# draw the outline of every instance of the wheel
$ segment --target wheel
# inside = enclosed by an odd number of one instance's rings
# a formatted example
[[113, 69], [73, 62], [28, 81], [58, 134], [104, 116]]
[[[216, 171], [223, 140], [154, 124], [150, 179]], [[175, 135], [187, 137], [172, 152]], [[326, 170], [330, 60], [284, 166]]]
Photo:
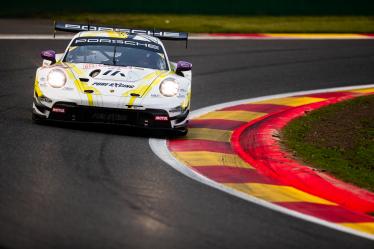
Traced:
[[188, 132], [188, 129], [186, 128], [182, 129], [174, 130], [172, 132], [172, 135], [178, 137], [182, 136], [186, 136]]
[[186, 136], [188, 133], [188, 129], [187, 128], [181, 131], [179, 131], [179, 135], [182, 136]]
[[35, 123], [41, 123], [44, 119], [38, 115], [34, 113], [32, 113], [32, 121]]

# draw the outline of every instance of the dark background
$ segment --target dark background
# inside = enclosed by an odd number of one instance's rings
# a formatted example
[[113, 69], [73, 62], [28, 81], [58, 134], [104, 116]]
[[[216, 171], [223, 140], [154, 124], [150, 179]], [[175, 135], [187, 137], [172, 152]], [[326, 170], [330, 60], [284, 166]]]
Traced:
[[3, 2], [0, 11], [0, 16], [4, 17], [25, 16], [36, 16], [45, 17], [51, 14], [66, 13], [92, 12], [103, 13], [107, 12], [122, 13], [163, 13], [186, 14], [232, 15], [374, 15], [374, 1], [372, 0], [282, 0], [236, 0], [232, 1], [222, 0], [134, 0], [104, 0], [79, 1], [75, 0], [52, 1], [48, 0], [30, 1], [21, 0], [19, 1], [13, 1]]

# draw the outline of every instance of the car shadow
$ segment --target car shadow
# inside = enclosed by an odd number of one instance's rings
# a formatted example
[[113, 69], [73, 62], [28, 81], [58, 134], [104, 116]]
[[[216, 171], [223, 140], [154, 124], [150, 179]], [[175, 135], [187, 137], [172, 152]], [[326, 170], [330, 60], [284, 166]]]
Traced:
[[112, 124], [102, 124], [80, 123], [67, 122], [45, 121], [33, 121], [35, 124], [40, 125], [59, 128], [65, 129], [78, 130], [86, 132], [90, 132], [101, 133], [116, 135], [138, 137], [150, 138], [167, 139], [171, 139], [181, 137], [171, 131], [154, 129], [150, 129], [124, 126]]

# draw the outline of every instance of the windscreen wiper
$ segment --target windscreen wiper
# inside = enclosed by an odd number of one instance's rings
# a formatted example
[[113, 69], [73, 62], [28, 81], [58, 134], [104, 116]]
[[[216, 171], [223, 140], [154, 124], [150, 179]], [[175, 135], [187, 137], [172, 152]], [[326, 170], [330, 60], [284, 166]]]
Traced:
[[115, 44], [114, 48], [113, 61], [113, 65], [116, 65], [116, 58], [115, 60], [116, 52], [116, 47], [117, 47]]

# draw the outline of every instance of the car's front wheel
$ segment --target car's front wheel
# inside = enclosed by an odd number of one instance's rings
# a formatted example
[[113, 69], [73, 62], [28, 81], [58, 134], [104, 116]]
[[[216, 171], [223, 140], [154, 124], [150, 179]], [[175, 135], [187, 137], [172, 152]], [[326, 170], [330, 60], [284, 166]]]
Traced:
[[44, 119], [38, 115], [34, 113], [32, 113], [32, 121], [35, 123], [41, 123]]
[[172, 131], [172, 135], [175, 136], [179, 137], [180, 136], [186, 136], [188, 133], [188, 129], [186, 128], [182, 129], [176, 129]]

